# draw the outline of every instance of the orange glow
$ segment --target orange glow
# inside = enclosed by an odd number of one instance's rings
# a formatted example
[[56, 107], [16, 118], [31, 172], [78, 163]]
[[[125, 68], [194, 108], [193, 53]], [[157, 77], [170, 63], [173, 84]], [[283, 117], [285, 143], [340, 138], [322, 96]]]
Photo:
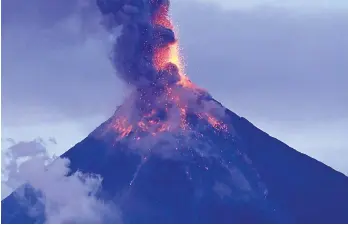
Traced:
[[148, 127], [145, 123], [144, 121], [140, 121], [138, 124], [138, 125], [142, 130], [143, 131], [147, 130], [148, 128]]
[[173, 63], [174, 64], [178, 67], [179, 73], [182, 73], [184, 68], [183, 68], [180, 56], [180, 51], [178, 41], [176, 41], [176, 42], [170, 45], [169, 48], [169, 60], [168, 58], [169, 63]]
[[[177, 110], [176, 112], [180, 118], [177, 124], [172, 124], [167, 121], [163, 121], [156, 119], [156, 113], [158, 113], [156, 107], [150, 111], [152, 112], [141, 115], [141, 119], [131, 124], [126, 117], [121, 117], [113, 121], [110, 128], [116, 131], [121, 136], [118, 138], [123, 138], [128, 136], [133, 129], [136, 135], [133, 139], [139, 141], [141, 138], [136, 131], [145, 132], [155, 137], [159, 133], [176, 131], [175, 129], [185, 130], [190, 129], [190, 127], [187, 121], [187, 115], [189, 102], [182, 97], [182, 89], [189, 89], [196, 92], [199, 88], [194, 85], [185, 74], [184, 69], [183, 59], [180, 55], [180, 49], [178, 39], [175, 42], [163, 47], [155, 49], [154, 55], [152, 60], [155, 68], [157, 71], [166, 70], [169, 64], [173, 64], [177, 67], [179, 75], [179, 81], [176, 83], [177, 87], [173, 86], [165, 85], [165, 89], [164, 94], [157, 99], [153, 99], [159, 104], [163, 103], [162, 107], [167, 107], [163, 110], [168, 111], [174, 109], [167, 106], [172, 105]], [[175, 31], [173, 24], [168, 15], [168, 6], [164, 4], [153, 18], [153, 24], [160, 25]], [[197, 113], [197, 115], [200, 119], [205, 120], [215, 129], [228, 132], [228, 127], [209, 113]]]
[[179, 46], [178, 41], [174, 41], [176, 42], [170, 44], [167, 46], [160, 48], [156, 49], [154, 56], [154, 64], [156, 69], [159, 70], [164, 70], [168, 64], [172, 63], [173, 64], [178, 68], [180, 76], [184, 73], [184, 68], [182, 64], [182, 60], [180, 56], [180, 50]]
[[162, 26], [173, 30], [174, 28], [174, 27], [168, 15], [169, 10], [168, 5], [162, 5], [158, 10], [157, 14], [154, 16], [153, 20], [154, 24], [160, 25]]
[[[180, 79], [177, 84], [186, 88], [196, 88], [193, 84], [184, 73], [184, 69], [182, 57], [180, 55], [180, 49], [179, 44], [177, 39], [175, 42], [168, 45], [168, 46], [156, 49], [154, 56], [154, 65], [157, 70], [161, 70], [165, 69], [168, 64], [171, 63], [175, 65], [178, 69]], [[168, 14], [168, 6], [163, 5], [154, 17], [153, 22], [155, 24], [163, 26], [172, 30], [176, 33], [173, 25]]]
[[161, 132], [159, 133], [163, 132], [168, 131], [170, 127], [168, 124], [164, 123], [165, 124], [162, 124], [158, 127], [157, 132]]
[[178, 81], [178, 84], [182, 86], [183, 87], [192, 89], [196, 89], [197, 87], [191, 82], [187, 76], [180, 76], [180, 81]]
[[198, 117], [202, 119], [205, 118], [210, 125], [216, 129], [219, 130], [227, 132], [228, 131], [228, 127], [222, 122], [218, 120], [214, 117], [208, 113], [201, 113], [203, 114], [198, 114]]
[[117, 131], [120, 135], [120, 138], [123, 138], [129, 135], [132, 130], [132, 125], [128, 124], [127, 119], [124, 117], [120, 117], [119, 119], [118, 117], [114, 123], [112, 123], [112, 128]]

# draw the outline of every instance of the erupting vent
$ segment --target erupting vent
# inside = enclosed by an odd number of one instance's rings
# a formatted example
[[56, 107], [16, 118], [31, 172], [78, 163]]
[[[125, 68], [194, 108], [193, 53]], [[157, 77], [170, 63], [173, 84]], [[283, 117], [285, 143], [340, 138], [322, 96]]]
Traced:
[[[211, 110], [211, 104], [215, 104], [214, 109], [223, 107], [213, 101], [207, 92], [199, 88], [190, 81], [185, 73], [178, 40], [175, 34], [174, 27], [168, 13], [169, 9], [169, 2], [164, 0], [151, 0], [123, 1], [115, 1], [99, 0], [98, 4], [102, 12], [114, 21], [113, 25], [122, 25], [122, 33], [117, 39], [114, 48], [113, 62], [120, 78], [137, 89], [118, 110], [104, 132], [115, 131], [118, 135], [118, 140], [134, 134], [135, 140], [141, 140], [142, 136], [150, 134], [155, 137], [160, 133], [167, 132], [181, 133], [192, 129], [187, 119], [189, 114], [194, 115], [200, 120], [204, 120], [218, 131], [228, 132], [228, 127], [218, 119], [218, 115]], [[113, 4], [112, 7], [105, 7], [109, 4]]]

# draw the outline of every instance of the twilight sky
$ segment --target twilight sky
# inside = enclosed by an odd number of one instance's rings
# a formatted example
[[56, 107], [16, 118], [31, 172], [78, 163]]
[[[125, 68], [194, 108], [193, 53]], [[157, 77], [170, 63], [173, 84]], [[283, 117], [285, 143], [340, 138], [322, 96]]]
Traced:
[[[266, 132], [300, 151], [313, 157], [348, 175], [348, 103], [348, 28], [348, 1], [342, 0], [172, 0], [172, 15], [179, 28], [179, 35], [185, 59], [187, 73], [192, 80], [209, 91], [218, 100], [234, 112], [246, 118]], [[87, 4], [92, 0], [2, 0], [2, 137], [15, 139], [17, 141], [30, 140], [39, 136], [44, 138], [55, 137], [61, 149], [58, 155], [80, 141], [102, 122], [109, 117], [125, 95], [126, 89], [116, 77], [108, 58], [110, 46], [110, 38], [99, 25], [99, 15], [95, 6]]]

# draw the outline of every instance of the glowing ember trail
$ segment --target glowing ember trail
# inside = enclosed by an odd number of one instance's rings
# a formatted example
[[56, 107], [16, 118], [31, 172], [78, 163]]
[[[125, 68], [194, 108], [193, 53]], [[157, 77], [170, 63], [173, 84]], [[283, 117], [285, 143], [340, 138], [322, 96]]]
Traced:
[[[195, 114], [199, 119], [204, 120], [211, 125], [214, 129], [228, 132], [227, 126], [213, 116], [211, 113], [200, 110], [197, 102], [199, 97], [204, 94], [203, 90], [195, 86], [185, 74], [184, 69], [183, 59], [180, 55], [180, 51], [179, 42], [175, 36], [175, 31], [174, 26], [168, 14], [169, 4], [167, 1], [155, 0], [143, 0], [148, 2], [150, 8], [153, 7], [151, 20], [148, 25], [153, 28], [153, 36], [156, 41], [152, 43], [151, 39], [147, 39], [146, 32], [151, 29], [140, 30], [134, 33], [135, 40], [131, 35], [134, 30], [128, 30], [126, 24], [124, 29], [123, 34], [116, 44], [117, 49], [121, 52], [116, 57], [116, 69], [119, 68], [119, 73], [129, 73], [121, 77], [138, 87], [138, 81], [144, 76], [143, 69], [137, 70], [136, 64], [140, 65], [149, 58], [152, 58], [152, 66], [156, 71], [157, 74], [143, 77], [151, 80], [148, 86], [141, 84], [137, 90], [139, 90], [138, 100], [135, 100], [135, 105], [140, 104], [141, 107], [137, 106], [134, 108], [138, 109], [138, 116], [133, 116], [129, 113], [115, 116], [106, 130], [112, 130], [119, 134], [121, 139], [134, 133], [134, 140], [139, 141], [144, 136], [150, 134], [154, 136], [164, 132], [180, 132], [191, 129], [187, 119], [188, 112]], [[128, 53], [133, 51], [135, 45], [141, 45], [151, 47], [153, 51], [134, 52], [134, 58]], [[142, 23], [134, 17], [134, 23], [135, 27], [139, 27]], [[123, 111], [130, 111], [133, 109], [127, 109]], [[105, 5], [100, 4], [100, 9]], [[197, 107], [197, 111], [191, 112], [193, 108], [195, 111]], [[127, 43], [130, 45], [123, 44], [121, 43]], [[129, 40], [134, 41], [128, 43]]]
[[[180, 78], [178, 84], [184, 87], [189, 88], [197, 88], [193, 84], [184, 73], [183, 59], [180, 55], [180, 49], [178, 39], [173, 43], [171, 43], [167, 46], [160, 48], [156, 49], [154, 57], [154, 64], [157, 70], [164, 70], [169, 63], [176, 65]], [[176, 33], [173, 23], [172, 23], [168, 14], [168, 5], [162, 5], [154, 17], [153, 22], [155, 25], [159, 25], [169, 29]]]
[[202, 114], [198, 114], [198, 117], [202, 119], [206, 119], [211, 126], [218, 130], [222, 130], [223, 131], [228, 132], [228, 127], [224, 124], [223, 123], [223, 122], [218, 120], [214, 117], [208, 113], [200, 113]]

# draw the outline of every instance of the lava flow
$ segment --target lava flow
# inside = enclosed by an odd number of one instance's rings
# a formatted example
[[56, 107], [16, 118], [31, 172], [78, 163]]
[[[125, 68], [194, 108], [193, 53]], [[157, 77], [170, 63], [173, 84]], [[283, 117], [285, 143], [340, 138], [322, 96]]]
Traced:
[[[121, 74], [120, 77], [130, 84], [136, 87], [136, 93], [133, 99], [133, 107], [126, 108], [132, 100], [128, 100], [128, 104], [121, 105], [119, 112], [113, 117], [106, 130], [116, 132], [119, 136], [118, 140], [129, 136], [133, 136], [134, 140], [140, 140], [145, 136], [151, 135], [155, 136], [165, 132], [181, 132], [192, 129], [187, 120], [189, 112], [196, 115], [198, 119], [207, 121], [214, 129], [227, 132], [228, 128], [210, 112], [204, 108], [204, 104], [197, 103], [202, 95], [209, 95], [201, 89], [197, 87], [189, 80], [184, 71], [183, 59], [180, 55], [180, 49], [178, 40], [175, 36], [174, 26], [168, 14], [169, 8], [169, 1], [165, 0], [139, 0], [146, 3], [150, 10], [147, 12], [141, 12], [147, 8], [142, 8], [135, 5], [121, 5], [117, 8], [113, 4], [110, 9], [107, 9], [108, 0], [99, 0], [99, 9], [106, 14], [113, 14], [116, 23], [123, 25], [123, 31], [121, 35], [115, 43], [114, 64], [116, 69]], [[132, 13], [124, 22], [124, 15], [130, 7], [133, 7]], [[145, 22], [147, 13], [151, 13], [151, 17]], [[135, 46], [144, 46], [144, 48], [139, 49]]]

